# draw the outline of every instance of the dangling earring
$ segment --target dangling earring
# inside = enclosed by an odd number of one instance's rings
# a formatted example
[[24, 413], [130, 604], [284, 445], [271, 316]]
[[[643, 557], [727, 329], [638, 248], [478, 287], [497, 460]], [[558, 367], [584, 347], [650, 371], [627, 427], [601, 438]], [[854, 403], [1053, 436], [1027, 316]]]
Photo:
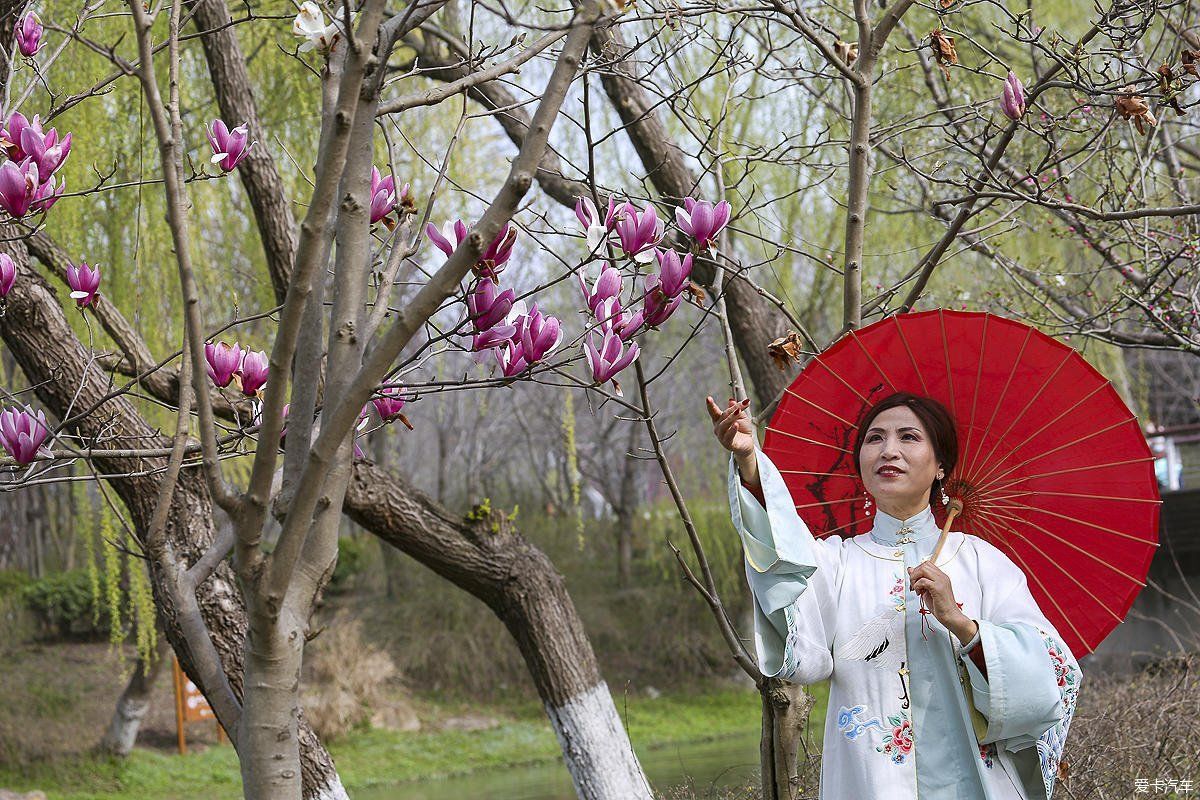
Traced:
[[863, 507], [865, 515], [869, 516], [871, 514], [871, 510], [872, 502], [870, 496], [864, 492], [864, 503]]
[[943, 506], [948, 505], [950, 500], [949, 496], [945, 493], [945, 485], [943, 480], [939, 478], [940, 484], [940, 488], [941, 502]]

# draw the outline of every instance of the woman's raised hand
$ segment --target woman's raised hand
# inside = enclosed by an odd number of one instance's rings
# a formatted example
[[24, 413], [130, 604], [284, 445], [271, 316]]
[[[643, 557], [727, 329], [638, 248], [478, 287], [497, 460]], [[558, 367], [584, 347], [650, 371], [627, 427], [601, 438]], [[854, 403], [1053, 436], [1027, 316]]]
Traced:
[[706, 400], [707, 408], [713, 423], [714, 434], [723, 447], [733, 453], [739, 462], [753, 459], [755, 443], [753, 424], [746, 412], [749, 402], [748, 398], [741, 401], [729, 400], [727, 408], [722, 411], [712, 397], [708, 396]]

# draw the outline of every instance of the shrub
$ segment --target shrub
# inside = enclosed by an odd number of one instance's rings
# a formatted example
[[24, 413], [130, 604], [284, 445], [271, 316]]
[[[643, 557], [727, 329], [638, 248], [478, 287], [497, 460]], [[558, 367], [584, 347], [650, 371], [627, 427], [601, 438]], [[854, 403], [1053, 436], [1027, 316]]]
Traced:
[[309, 673], [304, 683], [303, 706], [305, 716], [315, 731], [323, 738], [331, 739], [342, 735], [356, 727], [367, 725], [377, 714], [383, 717], [415, 717], [398, 683], [396, 666], [388, 654], [369, 641], [363, 634], [361, 622], [343, 617], [332, 620], [327, 628], [313, 642], [306, 661]]
[[347, 591], [352, 586], [355, 577], [362, 573], [366, 568], [369, 562], [366, 545], [360, 537], [350, 536], [344, 536], [339, 539], [339, 549], [337, 562], [333, 573], [330, 578], [326, 591], [335, 594]]
[[26, 587], [33, 582], [33, 578], [23, 571], [15, 569], [5, 569], [0, 571], [0, 599], [19, 594]]
[[54, 574], [32, 581], [20, 591], [25, 605], [34, 615], [42, 629], [43, 636], [82, 639], [105, 638], [109, 629], [108, 615], [95, 604], [88, 575], [85, 570], [73, 570]]

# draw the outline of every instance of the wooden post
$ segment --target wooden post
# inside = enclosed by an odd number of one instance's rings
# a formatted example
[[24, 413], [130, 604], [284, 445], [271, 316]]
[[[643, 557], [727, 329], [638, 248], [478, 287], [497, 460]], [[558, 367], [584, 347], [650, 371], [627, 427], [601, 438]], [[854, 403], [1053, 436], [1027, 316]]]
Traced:
[[184, 710], [184, 696], [183, 674], [176, 657], [172, 653], [173, 673], [173, 680], [176, 717], [178, 750], [181, 755], [186, 754], [186, 744]]

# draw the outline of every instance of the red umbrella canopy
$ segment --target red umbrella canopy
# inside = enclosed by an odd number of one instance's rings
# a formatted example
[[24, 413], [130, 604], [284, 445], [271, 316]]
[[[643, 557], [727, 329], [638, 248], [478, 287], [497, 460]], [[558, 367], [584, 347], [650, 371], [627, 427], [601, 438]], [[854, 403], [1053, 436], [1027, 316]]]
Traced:
[[[871, 517], [863, 509], [864, 487], [853, 464], [853, 445], [860, 416], [874, 403], [895, 392], [906, 391], [940, 400], [955, 417], [960, 459], [945, 483], [948, 495], [962, 499], [965, 508], [952, 527], [993, 543], [1025, 572], [1034, 599], [1077, 656], [1091, 652], [1124, 618], [1143, 585], [1157, 544], [1160, 502], [1152, 456], [1136, 418], [1109, 382], [1072, 348], [1023, 323], [986, 313], [937, 310], [892, 316], [844, 336], [809, 363], [785, 393], [766, 432], [763, 449], [783, 474], [799, 513], [815, 535], [856, 535], [871, 530]], [[934, 505], [939, 524], [944, 522], [944, 509]]]

